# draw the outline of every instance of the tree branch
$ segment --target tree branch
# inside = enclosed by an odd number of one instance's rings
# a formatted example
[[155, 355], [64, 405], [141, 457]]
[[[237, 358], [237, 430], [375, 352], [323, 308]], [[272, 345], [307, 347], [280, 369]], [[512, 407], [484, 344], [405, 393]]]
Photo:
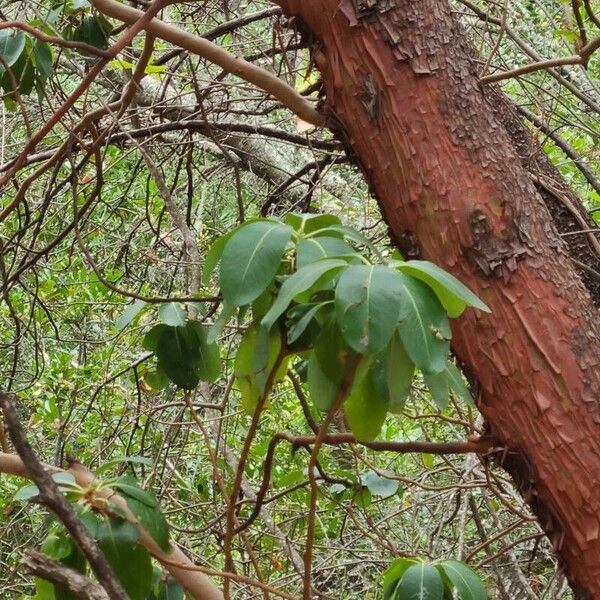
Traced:
[[[174, 543], [171, 552], [165, 552], [161, 550], [151, 536], [139, 523], [128, 507], [126, 500], [111, 489], [104, 487], [96, 492], [100, 496], [111, 502], [125, 518], [137, 526], [140, 534], [139, 543], [148, 550], [195, 600], [224, 600], [221, 592], [207, 576], [197, 570], [193, 562]], [[33, 480], [32, 474], [22, 459], [18, 456], [0, 452], [0, 473], [14, 475]], [[73, 474], [78, 485], [88, 488], [95, 480], [93, 474], [82, 465], [74, 462], [67, 471]], [[65, 470], [50, 466], [43, 466], [47, 472], [65, 472]], [[111, 596], [111, 600], [117, 596]]]
[[39, 499], [45, 505], [58, 517], [90, 564], [101, 584], [109, 594], [110, 598], [116, 600], [128, 600], [125, 592], [116, 578], [111, 567], [106, 558], [80, 521], [70, 504], [58, 489], [57, 484], [37, 458], [27, 440], [13, 404], [12, 397], [4, 392], [0, 392], [0, 405], [2, 409], [11, 439], [28, 472], [40, 491]]
[[34, 550], [30, 549], [26, 551], [21, 564], [27, 571], [36, 576], [44, 579], [67, 590], [72, 594], [84, 600], [110, 600], [109, 596], [104, 588], [81, 573], [61, 563], [50, 558], [44, 554]]
[[[300, 118], [305, 121], [318, 126], [326, 126], [326, 119], [324, 115], [316, 110], [313, 104], [301, 95], [291, 86], [271, 73], [230, 53], [207, 39], [197, 36], [154, 18], [148, 22], [144, 24], [145, 29], [153, 35], [206, 59], [215, 64], [219, 65], [222, 69], [255, 85], [272, 95], [279, 100]], [[99, 11], [108, 16], [129, 24], [138, 23], [143, 16], [143, 12], [111, 0], [90, 0], [92, 5]]]

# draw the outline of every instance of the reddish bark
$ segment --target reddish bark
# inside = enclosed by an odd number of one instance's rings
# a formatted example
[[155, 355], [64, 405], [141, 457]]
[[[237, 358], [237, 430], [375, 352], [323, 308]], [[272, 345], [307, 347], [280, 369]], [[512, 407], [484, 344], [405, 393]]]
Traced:
[[454, 325], [453, 350], [477, 383], [479, 407], [493, 431], [509, 448], [504, 462], [540, 519], [580, 597], [600, 598], [600, 340], [598, 312], [568, 259], [545, 208], [476, 77], [471, 47], [444, 0], [281, 0], [286, 14], [299, 16], [314, 36], [314, 59], [322, 73], [328, 109], [340, 122], [340, 133], [363, 170], [396, 240], [406, 255], [419, 255], [444, 267], [477, 292], [492, 309], [491, 316], [470, 309]]

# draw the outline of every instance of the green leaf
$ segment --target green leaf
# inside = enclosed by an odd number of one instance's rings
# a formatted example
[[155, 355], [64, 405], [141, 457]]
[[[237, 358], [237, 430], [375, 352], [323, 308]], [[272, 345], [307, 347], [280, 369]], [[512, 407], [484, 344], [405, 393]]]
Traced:
[[113, 483], [113, 487], [118, 488], [122, 494], [128, 498], [132, 498], [148, 507], [153, 509], [158, 508], [158, 504], [154, 496], [140, 488], [136, 480], [131, 476], [125, 475], [120, 477]]
[[133, 524], [121, 519], [106, 519], [101, 522], [98, 533], [98, 544], [114, 571], [117, 578], [122, 585], [130, 600], [145, 600], [150, 592], [152, 581], [152, 567], [150, 555], [144, 547], [138, 544], [138, 530]]
[[246, 225], [237, 230], [227, 242], [223, 251], [220, 267], [220, 283], [224, 299], [229, 305], [240, 306], [250, 303], [262, 293], [272, 281], [279, 268], [282, 257], [292, 234], [292, 230], [289, 226], [273, 221], [258, 221]]
[[171, 326], [185, 326], [187, 318], [186, 314], [182, 307], [177, 303], [172, 302], [159, 305], [158, 313], [160, 320], [165, 324]]
[[19, 501], [26, 501], [39, 495], [39, 488], [35, 485], [26, 485], [18, 490], [14, 496], [14, 500]]
[[[50, 534], [44, 541], [41, 546], [41, 551], [53, 559], [82, 573], [86, 571], [86, 562], [84, 557], [80, 552], [77, 547], [68, 536], [61, 532], [60, 534]], [[44, 580], [36, 578], [36, 598], [56, 600], [77, 600], [78, 596], [72, 594], [61, 586], [55, 586]]]
[[448, 362], [446, 366], [446, 372], [448, 383], [450, 388], [456, 395], [459, 398], [465, 402], [474, 405], [475, 403], [460, 371], [452, 362]]
[[351, 352], [341, 336], [336, 323], [332, 320], [324, 326], [316, 342], [308, 363], [308, 375], [307, 379], [309, 392], [312, 401], [317, 408], [322, 411], [327, 410], [335, 398], [347, 367], [347, 362]]
[[161, 549], [167, 553], [171, 547], [169, 540], [169, 530], [167, 522], [164, 516], [158, 506], [151, 508], [144, 502], [130, 496], [126, 496], [127, 504], [129, 508], [139, 521], [142, 527], [146, 530]]
[[399, 583], [394, 591], [393, 600], [443, 600], [444, 596], [444, 588], [442, 579], [436, 568], [426, 563], [417, 563], [409, 567], [402, 576]]
[[[69, 491], [76, 483], [75, 477], [69, 472], [61, 472], [52, 474], [52, 478], [56, 483], [60, 491]], [[26, 501], [39, 495], [39, 488], [35, 485], [31, 484], [20, 488], [14, 496], [14, 500], [21, 501]]]
[[208, 330], [200, 322], [193, 320], [189, 320], [187, 327], [194, 330], [200, 345], [200, 359], [197, 367], [197, 371], [201, 381], [214, 382], [221, 375], [221, 360], [219, 346], [215, 343], [208, 343]]
[[479, 298], [457, 279], [449, 273], [432, 263], [427, 261], [413, 260], [396, 265], [402, 272], [423, 281], [432, 288], [450, 317], [458, 317], [463, 311], [467, 305], [489, 313], [490, 309]]
[[152, 459], [146, 457], [133, 455], [135, 456], [119, 456], [112, 459], [104, 463], [96, 469], [96, 475], [111, 469], [113, 466], [126, 463], [131, 464], [142, 464], [148, 466], [152, 466]]
[[147, 304], [145, 301], [137, 299], [132, 303], [127, 306], [123, 312], [119, 317], [116, 322], [116, 327], [117, 331], [121, 331], [123, 329], [133, 321]]
[[334, 225], [341, 225], [340, 219], [334, 215], [324, 214], [296, 213], [291, 213], [285, 216], [284, 221], [291, 226], [298, 232], [307, 234], [315, 232]]
[[319, 260], [326, 258], [350, 254], [357, 254], [356, 250], [343, 240], [337, 237], [318, 237], [304, 238], [298, 243], [296, 252], [297, 260], [297, 268], [300, 269]]
[[225, 246], [230, 238], [237, 230], [237, 228], [224, 234], [217, 238], [213, 243], [204, 258], [204, 262], [202, 270], [202, 283], [207, 286], [210, 281], [210, 278], [216, 266], [221, 258]]
[[377, 391], [370, 376], [360, 377], [358, 372], [350, 393], [344, 404], [344, 410], [350, 429], [357, 440], [363, 441], [375, 439], [379, 433], [384, 422], [388, 408], [388, 402]]
[[[16, 63], [24, 49], [25, 49], [26, 39], [24, 32], [19, 29], [11, 29], [13, 28], [0, 30], [0, 55], [6, 64], [10, 67]], [[0, 65], [0, 72], [4, 72], [4, 67]]]
[[44, 83], [50, 78], [53, 72], [53, 62], [51, 46], [48, 44], [39, 40], [35, 40], [33, 44], [33, 60], [37, 69], [39, 80]]
[[397, 491], [399, 487], [399, 481], [382, 476], [372, 470], [360, 476], [360, 480], [362, 485], [368, 488], [372, 495], [384, 498], [392, 497]]
[[229, 305], [225, 302], [224, 302], [219, 316], [212, 326], [210, 326], [207, 338], [207, 343], [214, 343], [221, 333], [236, 311], [237, 307]]
[[381, 257], [379, 250], [374, 246], [368, 238], [358, 231], [347, 226], [334, 224], [318, 232], [321, 235], [341, 234], [344, 237], [358, 245], [361, 245], [367, 248], [374, 254], [379, 257]]
[[463, 562], [452, 560], [446, 560], [438, 563], [437, 566], [438, 570], [442, 570], [445, 575], [453, 585], [457, 592], [460, 600], [488, 600], [488, 595], [479, 577], [476, 572]]
[[46, 555], [55, 560], [60, 560], [70, 555], [73, 550], [73, 544], [70, 538], [63, 534], [58, 535], [53, 533], [48, 535], [44, 541], [43, 541], [40, 549]]
[[352, 265], [342, 273], [335, 290], [335, 306], [337, 319], [341, 332], [349, 346], [361, 354], [373, 354], [382, 351], [390, 340], [400, 316], [400, 299], [404, 289], [402, 276], [392, 269], [380, 266]]
[[184, 590], [179, 584], [173, 577], [169, 576], [166, 582], [161, 587], [158, 596], [155, 598], [158, 600], [184, 600]]
[[445, 367], [446, 361], [449, 350], [449, 340], [451, 336], [451, 332], [446, 313], [433, 292], [427, 285], [420, 281], [411, 277], [402, 276], [404, 283], [401, 294], [401, 313], [398, 328], [404, 347], [412, 361], [424, 372], [441, 372]]
[[157, 391], [161, 390], [165, 388], [170, 384], [170, 380], [166, 374], [161, 368], [157, 366], [156, 369], [148, 371], [144, 373], [144, 380], [153, 390]]
[[200, 378], [197, 368], [200, 362], [200, 344], [194, 331], [186, 325], [185, 327], [178, 327], [166, 326], [160, 333], [156, 350], [156, 354], [159, 366], [175, 384], [184, 389], [193, 389], [198, 385]]
[[147, 332], [142, 341], [142, 347], [147, 350], [151, 352], [156, 352], [157, 350], [161, 334], [164, 332], [167, 326], [163, 324], [159, 324], [154, 326]]
[[291, 322], [288, 329], [287, 338], [288, 345], [293, 344], [304, 332], [311, 322], [322, 308], [326, 307], [333, 303], [330, 301], [325, 302], [306, 304], [295, 307], [288, 312], [288, 316]]
[[102, 15], [97, 16], [90, 16], [84, 17], [81, 23], [71, 34], [71, 39], [84, 42], [97, 48], [103, 49], [107, 47], [109, 38], [112, 28], [111, 24]]
[[448, 406], [449, 400], [449, 390], [447, 374], [446, 370], [439, 373], [423, 373], [424, 381], [430, 391], [432, 399], [436, 405], [440, 410], [444, 410]]
[[32, 600], [56, 600], [55, 592], [55, 588], [53, 584], [46, 580], [36, 576], [35, 581], [35, 589], [36, 593]]
[[383, 582], [384, 600], [388, 600], [392, 596], [399, 581], [406, 570], [411, 566], [417, 564], [416, 560], [400, 557], [402, 558], [395, 559], [387, 568], [383, 575]]
[[198, 321], [190, 320], [185, 325], [176, 327], [164, 325], [157, 335], [157, 340], [153, 335], [149, 340], [145, 338], [145, 348], [155, 347], [155, 352], [158, 359], [158, 365], [174, 383], [185, 389], [192, 389], [197, 386], [200, 380], [212, 381], [220, 375], [220, 357], [218, 347], [214, 344], [208, 344], [206, 330]]
[[[236, 386], [242, 397], [242, 404], [245, 409], [250, 412], [254, 409], [259, 398], [267, 375], [273, 367], [281, 349], [281, 336], [279, 331], [275, 330], [265, 338], [259, 335], [265, 331], [255, 325], [246, 330], [239, 345], [234, 364], [234, 374], [236, 378]], [[280, 379], [286, 368], [283, 363], [275, 377], [275, 381]]]
[[262, 327], [270, 329], [275, 322], [285, 311], [294, 298], [303, 292], [311, 288], [325, 276], [331, 277], [340, 270], [348, 266], [346, 262], [341, 260], [327, 259], [314, 263], [310, 264], [300, 269], [285, 279], [273, 304], [270, 309], [263, 318], [261, 322]]
[[331, 378], [325, 374], [314, 352], [313, 352], [308, 362], [307, 381], [310, 397], [313, 403], [319, 410], [324, 412], [330, 407], [334, 400], [339, 389], [341, 378]]
[[[28, 95], [33, 90], [35, 82], [35, 69], [29, 52], [27, 48], [28, 44], [28, 40], [26, 40], [26, 46], [12, 66], [11, 70], [17, 83], [20, 95]], [[3, 73], [0, 78], [0, 85], [8, 94], [4, 99], [14, 100], [13, 87], [13, 80], [7, 73]]]
[[408, 355], [397, 332], [394, 333], [388, 347], [385, 363], [385, 371], [386, 379], [389, 395], [389, 411], [398, 414], [402, 412], [406, 400], [409, 396], [414, 375], [415, 368], [414, 364]]

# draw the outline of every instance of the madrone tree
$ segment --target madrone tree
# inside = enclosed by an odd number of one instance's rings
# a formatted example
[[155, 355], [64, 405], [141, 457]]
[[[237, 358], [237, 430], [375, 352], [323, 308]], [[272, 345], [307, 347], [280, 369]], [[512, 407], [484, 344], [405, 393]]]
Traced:
[[[191, 402], [189, 391], [220, 376], [220, 352], [215, 339], [235, 314], [250, 320], [236, 353], [232, 381], [252, 418], [238, 457], [228, 463], [234, 474], [230, 489], [216, 476], [227, 505], [222, 543], [225, 571], [219, 573], [195, 564], [170, 542], [156, 499], [129, 478], [96, 479], [73, 459], [67, 472], [41, 465], [27, 444], [12, 397], [0, 396], [17, 458], [3, 437], [0, 471], [34, 479], [35, 484], [19, 492], [20, 500], [38, 498], [56, 514], [72, 537], [49, 536], [43, 548], [47, 556], [29, 555], [28, 569], [62, 589], [94, 597], [166, 597], [170, 592], [218, 600], [223, 596], [206, 575], [224, 576], [226, 598], [234, 581], [246, 581], [234, 572], [232, 540], [256, 518], [268, 487], [274, 451], [280, 440], [308, 450], [309, 503], [304, 557], [290, 552], [290, 559], [302, 577], [306, 600], [315, 593], [311, 574], [318, 491], [315, 472], [323, 445], [361, 444], [373, 449], [482, 454], [507, 470], [544, 529], [578, 598], [600, 598], [600, 407], [600, 326], [598, 322], [598, 245], [593, 225], [548, 160], [534, 155], [537, 147], [507, 98], [493, 84], [497, 80], [566, 65], [587, 66], [600, 41], [587, 36], [584, 21], [600, 29], [590, 3], [572, 2], [579, 33], [573, 56], [535, 61], [511, 72], [480, 76], [480, 60], [446, 0], [282, 0], [278, 2], [301, 46], [310, 48], [309, 71], [318, 70], [318, 105], [273, 74], [209, 41], [219, 36], [219, 28], [200, 38], [156, 17], [173, 2], [155, 0], [138, 8], [111, 0], [54, 4], [46, 20], [6, 21], [0, 30], [4, 105], [22, 113], [26, 142], [2, 167], [0, 186], [7, 196], [0, 209], [0, 221], [13, 224], [9, 255], [26, 248], [24, 257], [3, 271], [4, 298], [11, 315], [10, 289], [69, 235], [103, 286], [121, 292], [99, 268], [81, 232], [83, 219], [103, 195], [102, 147], [132, 142], [150, 173], [183, 240], [183, 259], [190, 267], [189, 295], [178, 297], [136, 294], [122, 322], [124, 328], [149, 306], [157, 306], [161, 322], [144, 336], [145, 361], [154, 354], [157, 363], [143, 378], [151, 390], [173, 383], [185, 391], [185, 403], [204, 437], [208, 435]], [[191, 52], [262, 89], [296, 114], [301, 129], [329, 128], [364, 174], [399, 252], [384, 256], [365, 238], [334, 217], [291, 214], [284, 219], [245, 220], [242, 194], [238, 198], [240, 227], [222, 235], [201, 258], [188, 215], [181, 214], [148, 146], [136, 140], [176, 130], [208, 132], [233, 130], [231, 122], [207, 122], [200, 83], [191, 75], [201, 121], [180, 117], [186, 106], [160, 114], [160, 122], [123, 132], [112, 129], [134, 104], [144, 105], [140, 81], [162, 65], [153, 64], [156, 41], [173, 45], [163, 62]], [[388, 410], [401, 405], [417, 365], [435, 402], [444, 407], [449, 391], [468, 400], [469, 395], [453, 362], [447, 360], [450, 337], [453, 352], [471, 384], [471, 393], [486, 422], [484, 434], [459, 443], [420, 445], [374, 441]], [[312, 403], [322, 411], [322, 422], [315, 423], [304, 405], [312, 436], [277, 435], [269, 445], [262, 486], [254, 498], [257, 507], [245, 523], [239, 521], [237, 498], [244, 492], [244, 470], [264, 407], [275, 384], [286, 375], [290, 356], [300, 357]], [[478, 597], [482, 588], [470, 569], [457, 561], [422, 562], [400, 557], [386, 573], [385, 598], [400, 598], [424, 581], [439, 597], [455, 588], [463, 598]], [[65, 164], [75, 171], [63, 180], [73, 191], [73, 219], [38, 252], [19, 238], [32, 228], [35, 244], [42, 232], [26, 203], [41, 177], [53, 179]], [[24, 98], [37, 88], [41, 96], [53, 70], [52, 45], [87, 57], [80, 76], [49, 113], [32, 124]], [[85, 96], [109, 65], [122, 65], [121, 56], [141, 34], [145, 38], [121, 92], [90, 110]], [[565, 246], [554, 226], [557, 194], [565, 198], [573, 219], [591, 236], [587, 245]], [[232, 165], [253, 170], [251, 153], [232, 147], [244, 157], [236, 161], [217, 134], [211, 139]], [[93, 191], [79, 204], [80, 167], [88, 162], [95, 171]], [[102, 587], [87, 591], [73, 568], [88, 562]], [[329, 432], [342, 406], [350, 431]], [[51, 136], [69, 116], [69, 134], [57, 144]], [[263, 170], [261, 175], [282, 190], [290, 184]], [[150, 554], [171, 576], [153, 575]], [[464, 2], [478, 18], [489, 18], [477, 3]], [[69, 23], [61, 32], [48, 25], [62, 17]], [[513, 35], [505, 20], [494, 18], [504, 34]], [[216, 271], [219, 294], [204, 294], [214, 280]], [[215, 474], [220, 473], [217, 452], [210, 453]], [[258, 582], [265, 595], [282, 592]], [[84, 153], [84, 162], [74, 167], [73, 155]], [[317, 140], [321, 147], [332, 148], [329, 140]], [[204, 315], [201, 303], [215, 303]], [[261, 17], [278, 11], [268, 6]], [[124, 554], [138, 566], [131, 570]]]

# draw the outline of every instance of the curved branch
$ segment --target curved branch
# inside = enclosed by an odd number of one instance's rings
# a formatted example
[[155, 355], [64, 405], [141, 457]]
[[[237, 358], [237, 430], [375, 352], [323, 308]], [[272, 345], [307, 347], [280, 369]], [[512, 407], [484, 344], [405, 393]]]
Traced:
[[19, 21], [7, 21], [0, 24], [0, 30], [10, 28], [23, 30], [40, 41], [45, 42], [62, 47], [82, 50], [96, 56], [103, 57], [108, 59], [112, 58], [110, 52], [80, 41], [72, 40], [68, 40], [62, 37], [49, 35], [37, 29], [26, 23]]
[[[111, 502], [126, 518], [137, 526], [140, 532], [139, 543], [151, 553], [189, 593], [195, 600], [223, 600], [222, 593], [207, 576], [197, 570], [193, 562], [174, 544], [170, 553], [162, 551], [147, 531], [141, 527], [138, 521], [129, 509], [126, 500], [109, 488], [103, 488], [96, 492]], [[13, 475], [28, 479], [32, 478], [29, 470], [19, 456], [0, 452], [0, 473]], [[95, 478], [92, 473], [79, 463], [73, 463], [68, 470], [74, 476], [77, 483], [82, 487], [86, 487], [93, 483]], [[59, 468], [45, 465], [45, 470], [49, 473], [65, 471]]]
[[[314, 108], [313, 104], [297, 92], [294, 88], [271, 73], [230, 53], [207, 39], [200, 37], [168, 24], [158, 19], [154, 18], [145, 25], [145, 29], [153, 35], [204, 58], [218, 65], [226, 71], [243, 79], [257, 86], [275, 97], [291, 110], [300, 118], [305, 121], [318, 126], [323, 126], [327, 123], [325, 116]], [[90, 0], [92, 5], [99, 11], [108, 16], [129, 24], [137, 23], [144, 14], [143, 12], [112, 0]]]

